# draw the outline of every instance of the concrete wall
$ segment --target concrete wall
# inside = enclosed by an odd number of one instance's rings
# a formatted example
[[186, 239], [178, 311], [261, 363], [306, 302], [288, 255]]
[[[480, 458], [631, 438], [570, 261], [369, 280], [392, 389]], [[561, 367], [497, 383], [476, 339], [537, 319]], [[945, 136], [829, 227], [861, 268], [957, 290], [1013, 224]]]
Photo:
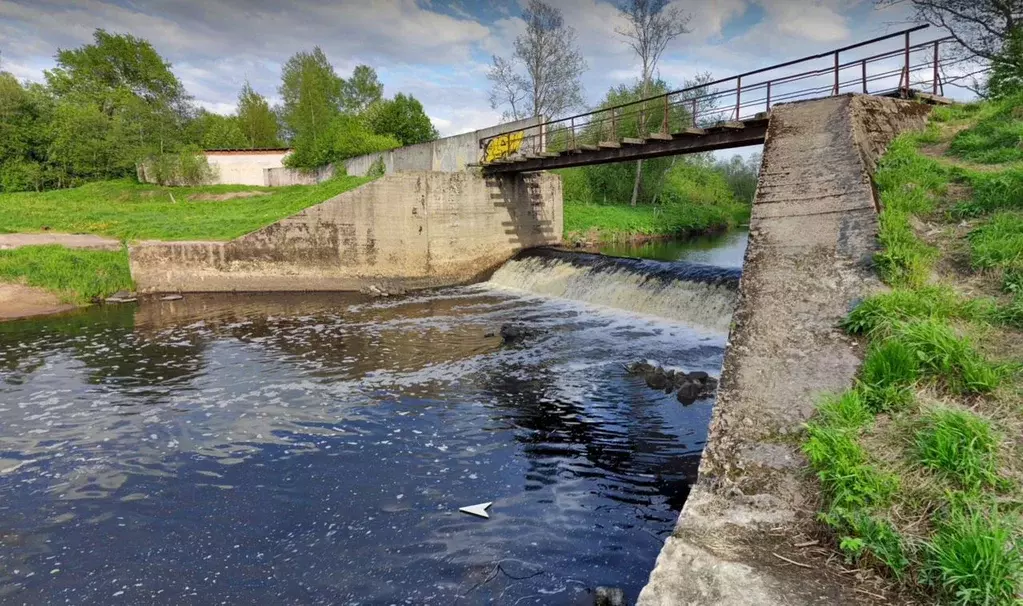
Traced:
[[262, 186], [266, 184], [264, 169], [283, 167], [283, 160], [289, 151], [269, 151], [265, 152], [253, 151], [207, 151], [206, 155], [207, 161], [218, 175], [216, 183], [223, 184], [236, 184]]
[[[882, 287], [871, 264], [879, 225], [871, 178], [877, 159], [897, 132], [925, 125], [927, 106], [880, 97], [846, 96], [776, 106], [772, 109], [752, 216], [739, 297], [726, 352], [718, 396], [697, 482], [686, 502], [673, 536], [668, 538], [638, 602], [638, 606], [697, 605], [857, 604], [865, 599], [851, 588], [848, 577], [830, 570], [825, 560], [792, 544], [817, 535], [818, 488], [799, 449], [802, 425], [810, 418], [821, 395], [850, 387], [863, 357], [863, 349], [838, 326], [855, 302]], [[804, 568], [787, 564], [777, 556], [809, 564]]]
[[489, 178], [470, 173], [416, 172], [390, 175], [343, 194], [231, 242], [142, 242], [130, 248], [131, 271], [140, 292], [358, 290], [372, 286], [391, 291], [467, 282], [489, 272], [523, 248], [559, 243], [563, 232], [561, 178], [547, 173]]
[[480, 140], [500, 133], [520, 129], [533, 133], [540, 121], [537, 117], [513, 122], [416, 145], [408, 146], [385, 152], [352, 158], [344, 162], [347, 174], [355, 176], [365, 176], [378, 158], [383, 160], [386, 174], [415, 171], [456, 172], [464, 170], [467, 165], [479, 163], [482, 151], [479, 145]]
[[327, 166], [308, 171], [297, 170], [285, 167], [264, 168], [264, 185], [272, 187], [298, 185], [314, 185], [330, 179], [334, 174], [334, 165], [327, 165]]

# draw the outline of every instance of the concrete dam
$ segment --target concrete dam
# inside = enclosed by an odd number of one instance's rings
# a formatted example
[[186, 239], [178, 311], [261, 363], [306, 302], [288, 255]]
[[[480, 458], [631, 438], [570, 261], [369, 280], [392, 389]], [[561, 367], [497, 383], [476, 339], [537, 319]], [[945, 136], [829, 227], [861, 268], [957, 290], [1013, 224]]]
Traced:
[[[564, 402], [546, 382], [543, 395], [516, 396], [535, 416], [512, 423], [565, 437], [567, 443], [537, 445], [523, 437], [524, 448], [585, 459], [608, 474], [605, 457], [627, 462], [636, 478], [657, 477], [648, 487], [639, 478], [627, 491], [626, 503], [667, 502], [683, 508], [644, 586], [630, 589], [640, 605], [856, 603], [862, 598], [823, 572], [778, 565], [788, 537], [813, 529], [813, 493], [795, 437], [821, 392], [842, 390], [852, 382], [863, 353], [837, 326], [854, 302], [881, 288], [872, 268], [879, 206], [870, 180], [878, 158], [898, 132], [925, 124], [927, 105], [865, 95], [844, 95], [773, 106], [764, 129], [763, 159], [742, 270], [591, 255], [557, 249], [563, 231], [561, 178], [547, 172], [455, 173], [414, 172], [389, 175], [230, 242], [144, 242], [130, 248], [132, 274], [141, 292], [225, 293], [367, 290], [406, 295], [351, 305], [347, 314], [394, 323], [383, 310], [423, 305], [413, 316], [441, 315], [427, 331], [461, 330], [435, 369], [422, 351], [439, 333], [410, 333], [383, 344], [361, 334], [349, 337], [411, 354], [414, 368], [391, 384], [391, 371], [380, 371], [376, 388], [410, 385], [427, 401], [442, 399], [431, 386], [443, 372], [460, 377], [475, 393], [492, 394], [497, 382], [512, 391], [552, 380], [545, 369], [526, 364], [530, 356], [540, 356], [569, 375], [579, 369], [568, 363], [578, 342], [563, 332], [563, 324], [583, 325], [587, 339], [581, 364], [624, 382], [618, 367], [600, 366], [601, 348], [612, 358], [678, 359], [687, 370], [721, 375], [716, 401], [699, 421], [695, 407], [660, 408], [658, 414], [682, 414], [709, 434], [677, 432], [669, 441], [659, 429], [632, 442], [614, 431], [641, 418], [646, 429], [660, 427], [637, 397], [617, 388], [601, 396], [596, 416], [559, 408]], [[493, 354], [490, 376], [465, 378], [471, 357], [497, 346], [478, 335], [494, 333], [477, 324], [470, 331], [447, 317], [478, 309], [491, 321], [539, 323], [532, 345]], [[545, 487], [557, 482], [539, 469], [572, 463], [540, 461], [525, 474]], [[627, 329], [605, 317], [603, 308], [632, 313]], [[156, 324], [184, 325], [191, 311], [180, 318], [160, 316]], [[559, 393], [585, 394], [585, 384], [573, 381]], [[361, 393], [363, 384], [344, 384], [343, 388]]]

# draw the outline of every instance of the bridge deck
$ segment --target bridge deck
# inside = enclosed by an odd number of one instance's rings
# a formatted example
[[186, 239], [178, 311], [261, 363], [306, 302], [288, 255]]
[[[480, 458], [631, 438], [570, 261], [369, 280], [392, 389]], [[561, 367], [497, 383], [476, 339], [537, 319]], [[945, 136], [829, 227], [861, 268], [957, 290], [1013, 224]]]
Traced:
[[551, 151], [499, 160], [486, 164], [482, 167], [485, 174], [501, 174], [534, 171], [644, 159], [670, 155], [695, 153], [760, 144], [764, 142], [769, 119], [762, 115], [755, 118], [733, 122], [725, 122], [706, 128], [689, 128], [669, 135], [653, 133], [645, 139], [625, 138], [593, 145], [581, 145], [569, 150], [558, 152]]

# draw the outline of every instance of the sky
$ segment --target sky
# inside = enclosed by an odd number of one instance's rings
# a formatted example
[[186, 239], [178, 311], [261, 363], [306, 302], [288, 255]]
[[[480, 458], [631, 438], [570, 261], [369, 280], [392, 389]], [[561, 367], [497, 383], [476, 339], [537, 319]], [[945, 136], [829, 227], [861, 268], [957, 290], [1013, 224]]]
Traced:
[[[72, 48], [90, 42], [95, 28], [147, 38], [168, 62], [198, 104], [214, 112], [229, 113], [234, 111], [238, 92], [247, 79], [258, 92], [277, 102], [281, 66], [293, 54], [319, 45], [343, 78], [358, 64], [374, 66], [389, 96], [401, 91], [420, 100], [442, 136], [471, 131], [501, 122], [501, 110], [489, 107], [486, 73], [493, 55], [511, 56], [514, 38], [525, 28], [521, 16], [523, 2], [488, 0], [185, 0], [0, 0], [0, 69], [26, 80], [41, 81], [58, 48]], [[709, 72], [715, 77], [724, 77], [907, 28], [908, 13], [902, 5], [878, 10], [870, 0], [674, 0], [691, 14], [691, 31], [670, 44], [658, 67], [659, 77], [677, 86], [697, 73]], [[588, 65], [583, 81], [587, 102], [595, 104], [611, 86], [636, 81], [640, 63], [615, 30], [624, 23], [613, 2], [601, 0], [550, 0], [576, 32], [578, 46]]]

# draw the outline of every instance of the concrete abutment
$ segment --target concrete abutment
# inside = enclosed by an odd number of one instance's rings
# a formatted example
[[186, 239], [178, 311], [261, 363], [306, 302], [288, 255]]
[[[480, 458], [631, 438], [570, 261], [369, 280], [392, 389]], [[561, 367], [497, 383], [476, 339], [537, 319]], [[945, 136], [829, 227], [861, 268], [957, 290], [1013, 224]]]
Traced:
[[139, 292], [320, 291], [358, 290], [370, 287], [394, 291], [465, 283], [496, 268], [521, 249], [560, 243], [563, 226], [561, 180], [557, 175], [538, 173], [485, 178], [475, 173], [421, 172], [391, 174], [228, 242], [142, 242], [130, 247], [131, 270]]

